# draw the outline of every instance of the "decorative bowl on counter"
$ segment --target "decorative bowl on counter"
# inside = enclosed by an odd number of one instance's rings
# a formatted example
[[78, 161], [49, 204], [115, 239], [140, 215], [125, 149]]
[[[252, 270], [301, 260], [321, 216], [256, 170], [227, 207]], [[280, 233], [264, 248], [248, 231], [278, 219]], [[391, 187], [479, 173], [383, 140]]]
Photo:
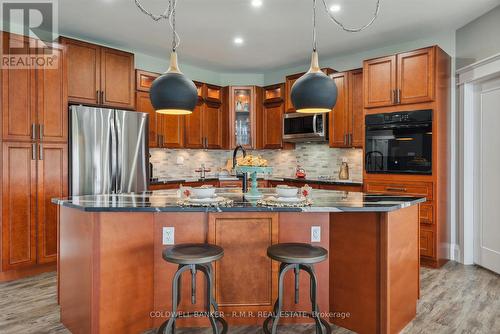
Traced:
[[286, 185], [279, 185], [275, 188], [278, 196], [279, 197], [286, 198], [290, 198], [297, 197], [298, 192], [298, 188], [297, 187], [293, 187]]
[[213, 186], [205, 185], [207, 186], [196, 187], [192, 187], [190, 190], [190, 197], [194, 198], [195, 199], [200, 199], [211, 198], [215, 196], [215, 192], [216, 190]]

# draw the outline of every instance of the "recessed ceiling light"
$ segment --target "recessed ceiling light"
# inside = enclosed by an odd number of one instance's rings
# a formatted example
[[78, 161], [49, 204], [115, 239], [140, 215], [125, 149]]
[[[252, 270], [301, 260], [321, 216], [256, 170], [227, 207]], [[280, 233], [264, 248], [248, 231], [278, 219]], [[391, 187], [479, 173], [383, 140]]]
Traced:
[[263, 3], [263, 1], [261, 0], [252, 0], [251, 3], [252, 6], [255, 7], [261, 7]]
[[244, 42], [243, 38], [239, 37], [235, 37], [237, 38], [234, 38], [234, 43], [237, 45], [242, 45]]
[[333, 12], [339, 12], [341, 10], [341, 6], [338, 4], [334, 4], [330, 6], [330, 11]]

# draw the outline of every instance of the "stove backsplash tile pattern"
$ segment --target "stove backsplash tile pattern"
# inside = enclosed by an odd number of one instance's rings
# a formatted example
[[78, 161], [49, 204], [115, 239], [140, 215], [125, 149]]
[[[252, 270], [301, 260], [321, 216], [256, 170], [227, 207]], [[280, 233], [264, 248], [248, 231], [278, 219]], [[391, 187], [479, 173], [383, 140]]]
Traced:
[[[349, 165], [350, 179], [362, 181], [363, 167], [363, 149], [338, 149], [330, 148], [328, 144], [306, 143], [296, 145], [295, 150], [248, 150], [247, 154], [259, 155], [268, 160], [269, 166], [273, 166], [273, 176], [294, 177], [297, 164], [306, 169], [307, 177], [312, 178], [322, 176], [338, 176], [339, 169], [343, 158], [347, 159]], [[150, 160], [153, 165], [153, 177], [158, 178], [192, 178], [200, 175], [194, 171], [203, 164], [212, 170], [206, 176], [216, 176], [220, 169], [225, 166], [228, 159], [232, 159], [232, 150], [198, 150], [176, 149], [150, 149], [151, 158]]]

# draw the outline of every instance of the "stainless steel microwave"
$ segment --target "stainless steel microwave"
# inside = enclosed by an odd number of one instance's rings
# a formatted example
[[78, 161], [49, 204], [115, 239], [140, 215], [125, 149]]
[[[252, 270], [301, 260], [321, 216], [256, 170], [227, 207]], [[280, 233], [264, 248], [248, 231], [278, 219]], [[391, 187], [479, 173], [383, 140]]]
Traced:
[[323, 142], [328, 141], [328, 113], [322, 114], [290, 113], [285, 113], [283, 120], [283, 141], [288, 142], [308, 142], [312, 141], [317, 142]]

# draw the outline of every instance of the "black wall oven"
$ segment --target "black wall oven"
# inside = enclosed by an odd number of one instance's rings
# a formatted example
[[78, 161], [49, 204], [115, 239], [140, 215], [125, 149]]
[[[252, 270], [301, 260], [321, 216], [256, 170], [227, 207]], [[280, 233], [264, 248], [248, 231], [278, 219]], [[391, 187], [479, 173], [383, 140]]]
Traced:
[[365, 118], [366, 132], [365, 141], [365, 168], [367, 173], [387, 173], [410, 174], [432, 174], [432, 110], [417, 110], [419, 111], [402, 112], [367, 115]]

